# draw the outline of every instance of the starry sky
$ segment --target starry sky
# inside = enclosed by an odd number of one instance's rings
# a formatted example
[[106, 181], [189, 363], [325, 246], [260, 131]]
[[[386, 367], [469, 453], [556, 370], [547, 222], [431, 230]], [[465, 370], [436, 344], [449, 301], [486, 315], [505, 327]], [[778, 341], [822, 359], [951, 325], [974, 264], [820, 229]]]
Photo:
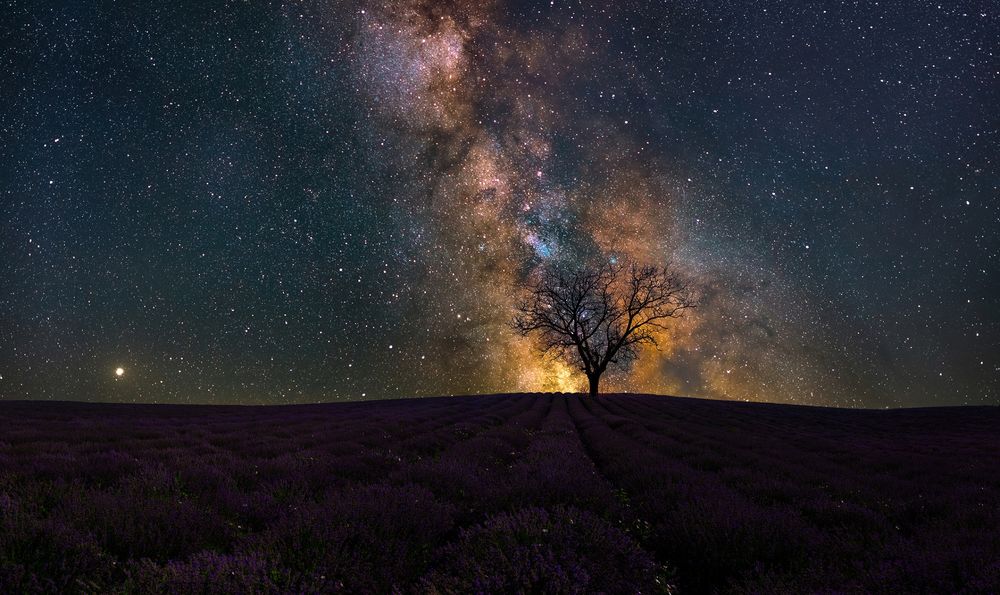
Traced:
[[287, 403], [492, 392], [581, 390], [586, 378], [557, 361], [543, 359], [508, 327], [518, 284], [537, 267], [617, 251], [654, 264], [668, 262], [701, 287], [701, 306], [629, 372], [608, 376], [601, 388], [730, 399], [866, 407], [1000, 403], [1000, 17], [994, 2], [569, 1], [445, 0], [234, 2], [170, 2], [4, 2], [0, 40], [0, 398], [197, 403]]

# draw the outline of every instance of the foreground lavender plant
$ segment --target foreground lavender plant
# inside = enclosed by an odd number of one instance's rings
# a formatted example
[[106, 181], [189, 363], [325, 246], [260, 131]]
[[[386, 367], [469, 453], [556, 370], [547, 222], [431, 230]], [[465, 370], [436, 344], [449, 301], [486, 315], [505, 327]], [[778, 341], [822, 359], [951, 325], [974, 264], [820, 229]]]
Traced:
[[71, 403], [0, 403], [0, 593], [95, 592], [230, 593], [421, 592], [606, 592], [610, 593], [913, 592], [983, 593], [1000, 591], [1000, 414], [996, 408], [880, 411], [851, 411], [618, 395], [593, 400], [564, 395], [502, 395], [492, 396], [267, 408], [94, 405]]

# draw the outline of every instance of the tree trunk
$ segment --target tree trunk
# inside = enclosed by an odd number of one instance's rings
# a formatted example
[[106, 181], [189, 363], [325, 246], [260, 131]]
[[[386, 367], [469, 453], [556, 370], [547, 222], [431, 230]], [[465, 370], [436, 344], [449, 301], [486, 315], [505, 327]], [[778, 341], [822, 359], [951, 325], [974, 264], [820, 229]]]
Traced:
[[596, 374], [588, 375], [589, 385], [589, 397], [596, 397], [598, 393], [598, 389], [600, 374]]

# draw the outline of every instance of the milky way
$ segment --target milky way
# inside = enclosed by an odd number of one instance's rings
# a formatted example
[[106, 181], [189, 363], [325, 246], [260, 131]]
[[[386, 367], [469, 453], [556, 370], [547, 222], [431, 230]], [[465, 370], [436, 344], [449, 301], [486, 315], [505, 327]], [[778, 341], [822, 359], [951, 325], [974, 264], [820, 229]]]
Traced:
[[997, 211], [997, 17], [985, 4], [951, 8], [929, 4], [805, 10], [776, 3], [525, 3], [398, 0], [239, 7], [206, 5], [114, 12], [20, 7], [5, 39], [15, 66], [9, 87], [19, 89], [0, 121], [15, 141], [4, 148], [1, 396], [13, 398], [270, 403], [468, 393], [583, 389], [583, 374], [538, 353], [508, 327], [519, 282], [539, 266], [622, 252], [650, 263], [670, 263], [700, 286], [701, 305], [629, 371], [608, 378], [607, 389], [854, 407], [997, 402], [1000, 371]]

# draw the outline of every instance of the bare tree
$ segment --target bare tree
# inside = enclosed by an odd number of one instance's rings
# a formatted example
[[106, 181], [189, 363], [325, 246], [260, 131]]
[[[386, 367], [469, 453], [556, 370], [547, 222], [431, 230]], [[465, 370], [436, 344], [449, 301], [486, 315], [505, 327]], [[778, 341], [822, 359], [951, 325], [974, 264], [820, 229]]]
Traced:
[[668, 320], [682, 316], [685, 311], [696, 306], [692, 287], [668, 267], [641, 265], [631, 261], [613, 259], [600, 265], [569, 270], [554, 268], [543, 269], [526, 285], [526, 295], [517, 306], [512, 327], [522, 335], [537, 334], [544, 353], [552, 353], [577, 366], [585, 373], [589, 381], [589, 395], [596, 396], [601, 375], [612, 365], [627, 370], [636, 358], [640, 346], [646, 344], [657, 345], [657, 333], [667, 328]]

